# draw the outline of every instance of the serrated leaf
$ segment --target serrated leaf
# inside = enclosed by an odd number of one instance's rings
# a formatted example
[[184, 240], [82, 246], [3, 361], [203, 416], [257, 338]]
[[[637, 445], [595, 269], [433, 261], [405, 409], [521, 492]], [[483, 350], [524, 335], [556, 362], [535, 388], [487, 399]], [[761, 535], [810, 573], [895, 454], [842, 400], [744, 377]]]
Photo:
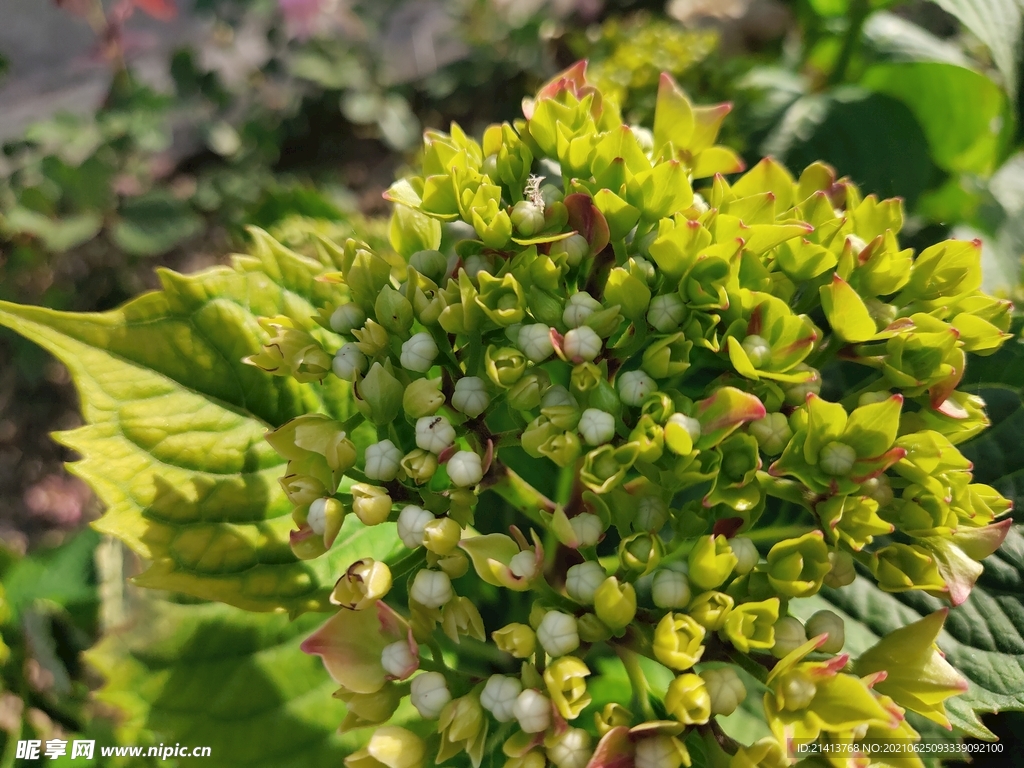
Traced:
[[144, 744], [148, 732], [164, 743], [209, 746], [211, 763], [226, 768], [233, 766], [284, 768], [306, 766], [340, 765], [344, 757], [359, 747], [360, 733], [336, 734], [345, 711], [343, 704], [331, 695], [336, 686], [324, 672], [319, 659], [300, 652], [299, 642], [314, 629], [321, 617], [305, 616], [291, 623], [285, 615], [255, 614], [218, 604], [181, 605], [149, 600], [130, 628], [110, 634], [86, 654], [87, 661], [104, 675], [105, 683], [96, 694], [97, 700], [120, 709], [125, 715], [116, 732], [119, 744]]
[[69, 469], [89, 483], [109, 509], [93, 526], [120, 539], [153, 564], [137, 581], [153, 588], [168, 589], [257, 611], [285, 609], [294, 612], [323, 609], [337, 573], [358, 556], [388, 557], [398, 546], [393, 524], [364, 529], [355, 519], [348, 521], [330, 555], [313, 561], [298, 561], [289, 548], [290, 507], [277, 481], [285, 469], [282, 460], [263, 438], [265, 431], [303, 413], [324, 412], [342, 419], [353, 413], [346, 384], [331, 376], [322, 384], [301, 384], [288, 377], [274, 377], [241, 362], [267, 339], [255, 317], [286, 315], [332, 350], [341, 343], [311, 320], [317, 308], [329, 304], [336, 289], [314, 280], [324, 266], [290, 252], [258, 232], [253, 257], [238, 257], [233, 268], [217, 268], [188, 277], [165, 271], [160, 274], [164, 290], [141, 296], [116, 310], [98, 314], [68, 313], [4, 303], [0, 305], [0, 322], [46, 348], [69, 367], [80, 392], [86, 426], [56, 435], [57, 440], [84, 456]]

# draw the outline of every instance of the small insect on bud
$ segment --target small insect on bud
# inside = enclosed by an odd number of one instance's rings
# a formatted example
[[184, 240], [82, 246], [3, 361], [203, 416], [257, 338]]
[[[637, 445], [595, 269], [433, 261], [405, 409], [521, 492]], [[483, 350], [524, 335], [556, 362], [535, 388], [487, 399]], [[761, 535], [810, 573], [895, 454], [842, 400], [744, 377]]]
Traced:
[[544, 731], [551, 725], [551, 703], [549, 699], [535, 689], [525, 689], [518, 695], [513, 706], [513, 713], [521, 728], [526, 733], [539, 733]]
[[586, 238], [578, 234], [574, 234], [567, 238], [556, 242], [551, 245], [549, 252], [552, 257], [556, 257], [565, 254], [566, 258], [566, 262], [571, 268], [576, 266], [590, 253], [590, 245]]
[[775, 643], [771, 650], [773, 655], [781, 659], [806, 642], [808, 638], [803, 625], [795, 618], [786, 616], [779, 619], [774, 625], [775, 637]]
[[349, 334], [353, 330], [362, 327], [365, 322], [366, 318], [365, 314], [359, 306], [354, 303], [346, 303], [335, 309], [330, 318], [329, 322], [331, 327], [336, 333], [343, 334]]
[[750, 433], [757, 440], [760, 450], [768, 456], [774, 456], [782, 453], [792, 437], [793, 433], [786, 416], [780, 412], [766, 414], [763, 418], [751, 422], [748, 428]]
[[342, 346], [336, 354], [332, 363], [332, 369], [337, 377], [351, 382], [357, 373], [362, 373], [366, 370], [367, 360], [365, 356], [359, 349], [355, 343], [349, 342]]
[[525, 237], [530, 237], [538, 233], [544, 228], [545, 220], [543, 208], [528, 200], [523, 200], [515, 204], [510, 217], [513, 225], [520, 234]]
[[569, 330], [566, 334], [563, 343], [563, 350], [567, 358], [571, 360], [593, 361], [601, 351], [603, 342], [597, 332], [586, 325]]
[[616, 384], [621, 401], [626, 405], [637, 406], [641, 405], [648, 396], [657, 390], [657, 385], [654, 379], [640, 369], [621, 373], [617, 378]]
[[734, 712], [746, 697], [747, 691], [741, 679], [731, 667], [721, 667], [723, 668], [705, 670], [701, 674], [711, 698], [711, 711], [712, 715], [728, 716]]
[[549, 760], [558, 768], [585, 768], [589, 761], [593, 751], [591, 747], [591, 737], [586, 731], [580, 728], [568, 728], [546, 747], [546, 753]]
[[845, 625], [843, 619], [837, 614], [829, 610], [820, 610], [810, 617], [805, 626], [806, 634], [810, 637], [816, 637], [824, 633], [828, 633], [828, 640], [818, 648], [821, 652], [837, 654], [841, 651], [845, 643]]
[[457, 410], [465, 414], [471, 418], [475, 418], [484, 412], [490, 404], [491, 400], [485, 381], [479, 377], [470, 376], [459, 379], [455, 384], [454, 391], [451, 398], [452, 406]]
[[550, 611], [545, 614], [536, 631], [537, 638], [548, 655], [552, 657], [563, 656], [577, 649], [580, 643], [576, 620], [572, 615], [556, 611]]
[[668, 520], [669, 512], [667, 504], [658, 496], [644, 496], [639, 501], [633, 527], [635, 531], [658, 532], [663, 528]]
[[403, 343], [400, 359], [402, 367], [408, 370], [418, 372], [425, 372], [429, 370], [438, 354], [438, 349], [431, 335], [425, 332], [419, 332]]
[[408, 640], [401, 640], [385, 646], [382, 652], [381, 663], [386, 673], [397, 680], [403, 680], [407, 678], [418, 668], [419, 660], [413, 653]]
[[608, 442], [615, 436], [615, 420], [613, 415], [604, 411], [593, 408], [587, 408], [582, 414], [578, 426], [579, 433], [589, 445], [597, 446]]
[[604, 527], [599, 516], [594, 514], [584, 512], [575, 516], [569, 520], [569, 524], [572, 529], [574, 535], [579, 543], [578, 547], [587, 547], [596, 545], [600, 540], [604, 532]]
[[516, 343], [521, 352], [533, 363], [539, 363], [545, 360], [553, 353], [554, 349], [551, 339], [549, 326], [537, 323], [522, 326], [516, 339]]
[[423, 569], [417, 572], [409, 593], [411, 598], [416, 602], [428, 608], [441, 608], [452, 598], [453, 593], [449, 576], [442, 571]]
[[655, 572], [652, 584], [652, 598], [655, 605], [660, 608], [669, 609], [677, 609], [687, 607], [691, 597], [691, 591], [687, 575], [678, 571], [667, 569], [663, 569]]
[[423, 544], [426, 525], [435, 519], [434, 515], [428, 511], [414, 505], [407, 505], [400, 512], [397, 523], [397, 534], [407, 548], [413, 549]]
[[450, 459], [447, 465], [448, 476], [456, 486], [463, 487], [473, 486], [479, 483], [483, 477], [482, 458], [473, 451], [457, 451]]
[[759, 368], [765, 364], [770, 360], [772, 352], [771, 347], [767, 340], [758, 335], [749, 335], [743, 339], [741, 346], [752, 364], [755, 368]]
[[656, 296], [651, 302], [647, 316], [648, 321], [658, 332], [667, 333], [676, 329], [685, 315], [685, 305], [681, 297], [676, 293]]
[[428, 719], [436, 719], [452, 697], [443, 674], [436, 672], [424, 672], [411, 680], [411, 702], [422, 717]]
[[492, 714], [499, 723], [511, 722], [515, 717], [513, 710], [517, 699], [523, 689], [521, 681], [514, 677], [496, 674], [489, 677], [480, 696], [480, 705]]
[[597, 561], [586, 561], [586, 562], [571, 566], [566, 572], [566, 591], [573, 600], [585, 605], [593, 605], [594, 595], [597, 589], [607, 577], [605, 570]]
[[745, 537], [735, 537], [729, 540], [729, 545], [737, 559], [737, 563], [734, 568], [735, 573], [742, 575], [749, 573], [756, 565], [759, 559], [759, 553], [753, 541]]
[[444, 416], [427, 416], [416, 420], [416, 443], [418, 448], [435, 454], [439, 454], [454, 443], [456, 436], [455, 429]]
[[402, 452], [389, 438], [367, 446], [365, 453], [365, 460], [364, 473], [369, 479], [386, 482], [394, 480], [398, 473], [403, 456]]

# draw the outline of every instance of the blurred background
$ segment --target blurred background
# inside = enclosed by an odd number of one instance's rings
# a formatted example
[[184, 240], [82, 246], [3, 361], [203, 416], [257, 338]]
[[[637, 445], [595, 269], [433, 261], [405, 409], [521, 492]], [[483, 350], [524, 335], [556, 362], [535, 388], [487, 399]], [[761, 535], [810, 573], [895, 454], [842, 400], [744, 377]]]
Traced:
[[[386, 206], [380, 194], [415, 154], [423, 131], [457, 121], [471, 133], [520, 115], [520, 97], [578, 58], [590, 59], [589, 77], [620, 103], [629, 122], [650, 124], [659, 72], [670, 71], [698, 103], [730, 101], [735, 107], [720, 139], [752, 162], [769, 153], [796, 169], [822, 158], [869, 192], [903, 197], [909, 217], [902, 240], [917, 249], [947, 237], [983, 237], [987, 289], [1016, 298], [1024, 244], [1024, 168], [1019, 61], [1024, 4], [1016, 0], [669, 0], [149, 0], [3, 0], [0, 52], [0, 298], [70, 310], [104, 310], [157, 285], [156, 267], [189, 272], [223, 261], [246, 245], [245, 227], [256, 224], [301, 251], [317, 232], [344, 239], [354, 233], [386, 250]], [[91, 695], [115, 666], [128, 682], [144, 672], [119, 662], [105, 637], [123, 603], [122, 552], [85, 527], [102, 512], [87, 487], [62, 467], [75, 457], [49, 439], [50, 432], [80, 425], [76, 396], [66, 369], [36, 347], [0, 331], [0, 584], [0, 633], [0, 768], [13, 764], [13, 740], [64, 733], [98, 733], [102, 739], [136, 723], [140, 741], [153, 723], [137, 713], [127, 720], [116, 696]], [[171, 744], [189, 730], [171, 717], [156, 734]], [[986, 724], [1008, 735], [1012, 721], [994, 715]], [[81, 653], [103, 640], [87, 664]], [[131, 637], [120, 637], [121, 648], [136, 648]]]

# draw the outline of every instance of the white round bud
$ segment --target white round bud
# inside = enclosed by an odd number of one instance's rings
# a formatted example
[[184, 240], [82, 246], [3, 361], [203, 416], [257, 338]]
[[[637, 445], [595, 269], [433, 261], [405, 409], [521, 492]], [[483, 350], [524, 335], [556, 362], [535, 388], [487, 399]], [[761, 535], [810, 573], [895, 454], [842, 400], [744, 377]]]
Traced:
[[741, 345], [752, 365], [756, 368], [761, 367], [771, 359], [772, 350], [768, 341], [759, 335], [749, 335], [743, 339]]
[[436, 672], [424, 672], [411, 680], [411, 702], [421, 716], [426, 719], [437, 719], [452, 697], [443, 674]]
[[657, 390], [657, 385], [654, 379], [642, 370], [632, 370], [619, 374], [616, 383], [621, 401], [626, 405], [635, 406], [641, 405], [648, 396]]
[[460, 487], [467, 487], [475, 485], [483, 479], [483, 469], [481, 457], [472, 451], [458, 451], [449, 460], [447, 466], [447, 472], [453, 484]]
[[391, 440], [387, 439], [368, 445], [364, 455], [364, 473], [369, 479], [387, 482], [395, 479], [400, 469], [400, 463], [404, 454]]
[[667, 333], [676, 329], [685, 315], [685, 304], [678, 294], [673, 293], [653, 297], [647, 315], [648, 322], [659, 332]]
[[736, 573], [741, 575], [749, 573], [755, 567], [759, 560], [759, 553], [756, 546], [752, 540], [745, 537], [737, 536], [729, 540], [729, 545], [733, 553], [737, 559], [737, 563], [734, 569]]
[[586, 562], [571, 566], [566, 572], [566, 590], [569, 596], [577, 602], [586, 605], [593, 604], [595, 592], [607, 578], [607, 574], [604, 568], [596, 561], [586, 561]]
[[453, 596], [450, 578], [444, 571], [438, 571], [422, 569], [417, 572], [410, 590], [410, 597], [416, 602], [428, 608], [439, 608], [445, 605]]
[[535, 689], [525, 689], [518, 695], [513, 706], [513, 714], [524, 733], [539, 733], [547, 730], [551, 723], [551, 704], [548, 698]]
[[516, 342], [519, 349], [532, 363], [539, 363], [545, 360], [553, 353], [554, 349], [551, 339], [549, 326], [539, 323], [521, 326]]
[[565, 406], [577, 407], [577, 402], [570, 392], [564, 387], [556, 384], [549, 387], [544, 393], [541, 399], [541, 408], [547, 408]]
[[585, 325], [570, 330], [566, 333], [563, 343], [563, 350], [566, 356], [571, 360], [593, 361], [601, 351], [603, 342], [597, 332]]
[[415, 505], [407, 505], [401, 510], [397, 522], [397, 532], [404, 545], [411, 549], [418, 547], [423, 544], [426, 525], [436, 518], [432, 513]]
[[425, 372], [429, 370], [438, 354], [438, 349], [431, 335], [426, 332], [419, 332], [403, 343], [400, 359], [402, 367], [408, 370], [418, 372]]
[[664, 500], [656, 496], [644, 496], [639, 500], [636, 514], [633, 525], [635, 531], [659, 532], [667, 522], [669, 515], [668, 506]]
[[492, 714], [499, 723], [511, 722], [514, 718], [513, 709], [518, 696], [522, 691], [522, 683], [518, 678], [496, 674], [489, 677], [480, 695], [480, 705]]
[[509, 570], [518, 578], [529, 580], [533, 578], [538, 573], [537, 556], [533, 550], [525, 550], [518, 553], [511, 558], [509, 562]]
[[567, 728], [546, 750], [547, 758], [558, 768], [585, 768], [592, 756], [591, 737], [586, 731], [580, 728]]
[[456, 383], [451, 399], [452, 407], [472, 418], [479, 416], [487, 409], [491, 401], [486, 384], [481, 378], [473, 376], [460, 378]]
[[682, 763], [682, 759], [676, 746], [669, 735], [658, 734], [645, 737], [636, 743], [634, 760], [633, 762], [634, 768], [678, 768]]
[[711, 711], [712, 715], [728, 716], [734, 712], [746, 697], [747, 691], [741, 679], [731, 667], [704, 670], [700, 675], [703, 680], [711, 698]]
[[344, 380], [353, 381], [357, 373], [363, 373], [367, 365], [366, 357], [358, 348], [355, 343], [349, 342], [342, 346], [335, 355], [332, 364], [332, 369], [336, 376]]
[[602, 305], [587, 292], [577, 292], [571, 296], [564, 309], [562, 318], [565, 325], [572, 329], [582, 326], [588, 317], [596, 311], [602, 309]]
[[417, 420], [415, 430], [417, 447], [435, 454], [439, 454], [454, 443], [456, 436], [455, 429], [444, 416], [424, 416]]
[[325, 533], [326, 527], [326, 513], [328, 498], [320, 498], [314, 500], [309, 507], [307, 515], [307, 523], [316, 535], [321, 536]]
[[686, 607], [690, 603], [691, 591], [687, 574], [671, 569], [660, 569], [654, 575], [652, 586], [652, 600], [657, 607], [667, 609], [677, 609]]
[[418, 659], [411, 651], [408, 641], [402, 640], [386, 645], [382, 652], [381, 663], [386, 673], [396, 679], [402, 680], [408, 677], [418, 666]]
[[807, 642], [807, 636], [803, 625], [795, 618], [787, 616], [779, 619], [774, 625], [775, 637], [775, 644], [771, 650], [773, 655], [781, 659], [800, 646]]
[[604, 411], [593, 408], [587, 408], [582, 414], [577, 428], [587, 444], [595, 446], [609, 442], [615, 436], [615, 420], [613, 415]]
[[549, 250], [549, 254], [554, 257], [564, 253], [566, 254], [566, 261], [570, 267], [577, 266], [590, 251], [590, 245], [586, 238], [578, 234], [573, 234], [568, 238], [552, 243]]
[[599, 516], [591, 513], [583, 512], [569, 519], [569, 523], [578, 542], [580, 547], [587, 547], [596, 545], [600, 540], [604, 531], [604, 527]]
[[832, 569], [824, 576], [824, 583], [831, 588], [836, 589], [849, 585], [857, 578], [853, 556], [848, 552], [841, 550], [829, 551], [829, 561]]
[[848, 475], [857, 459], [856, 451], [853, 447], [837, 441], [833, 441], [822, 447], [819, 453], [818, 462], [820, 469], [830, 475], [838, 477]]
[[577, 649], [580, 644], [576, 619], [572, 615], [557, 611], [547, 611], [537, 628], [536, 633], [537, 639], [548, 655], [552, 657], [557, 657], [565, 655]]
[[353, 302], [341, 305], [335, 309], [330, 318], [329, 323], [333, 331], [340, 334], [348, 334], [355, 329], [360, 328], [364, 325], [366, 318], [365, 314], [361, 308]]
[[836, 654], [841, 651], [845, 643], [845, 627], [844, 620], [837, 614], [830, 610], [820, 610], [812, 615], [806, 622], [805, 629], [807, 636], [815, 637], [824, 633], [828, 633], [828, 640], [817, 649], [826, 653]]

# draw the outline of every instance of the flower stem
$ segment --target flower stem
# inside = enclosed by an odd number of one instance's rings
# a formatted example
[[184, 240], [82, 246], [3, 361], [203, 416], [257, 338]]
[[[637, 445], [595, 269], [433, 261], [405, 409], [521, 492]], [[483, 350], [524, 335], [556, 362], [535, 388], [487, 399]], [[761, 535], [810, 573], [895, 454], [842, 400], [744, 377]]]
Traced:
[[650, 702], [650, 687], [645, 675], [639, 663], [639, 655], [623, 646], [616, 646], [615, 650], [622, 661], [627, 673], [633, 693], [634, 704], [638, 705], [646, 721], [653, 721], [658, 719]]

